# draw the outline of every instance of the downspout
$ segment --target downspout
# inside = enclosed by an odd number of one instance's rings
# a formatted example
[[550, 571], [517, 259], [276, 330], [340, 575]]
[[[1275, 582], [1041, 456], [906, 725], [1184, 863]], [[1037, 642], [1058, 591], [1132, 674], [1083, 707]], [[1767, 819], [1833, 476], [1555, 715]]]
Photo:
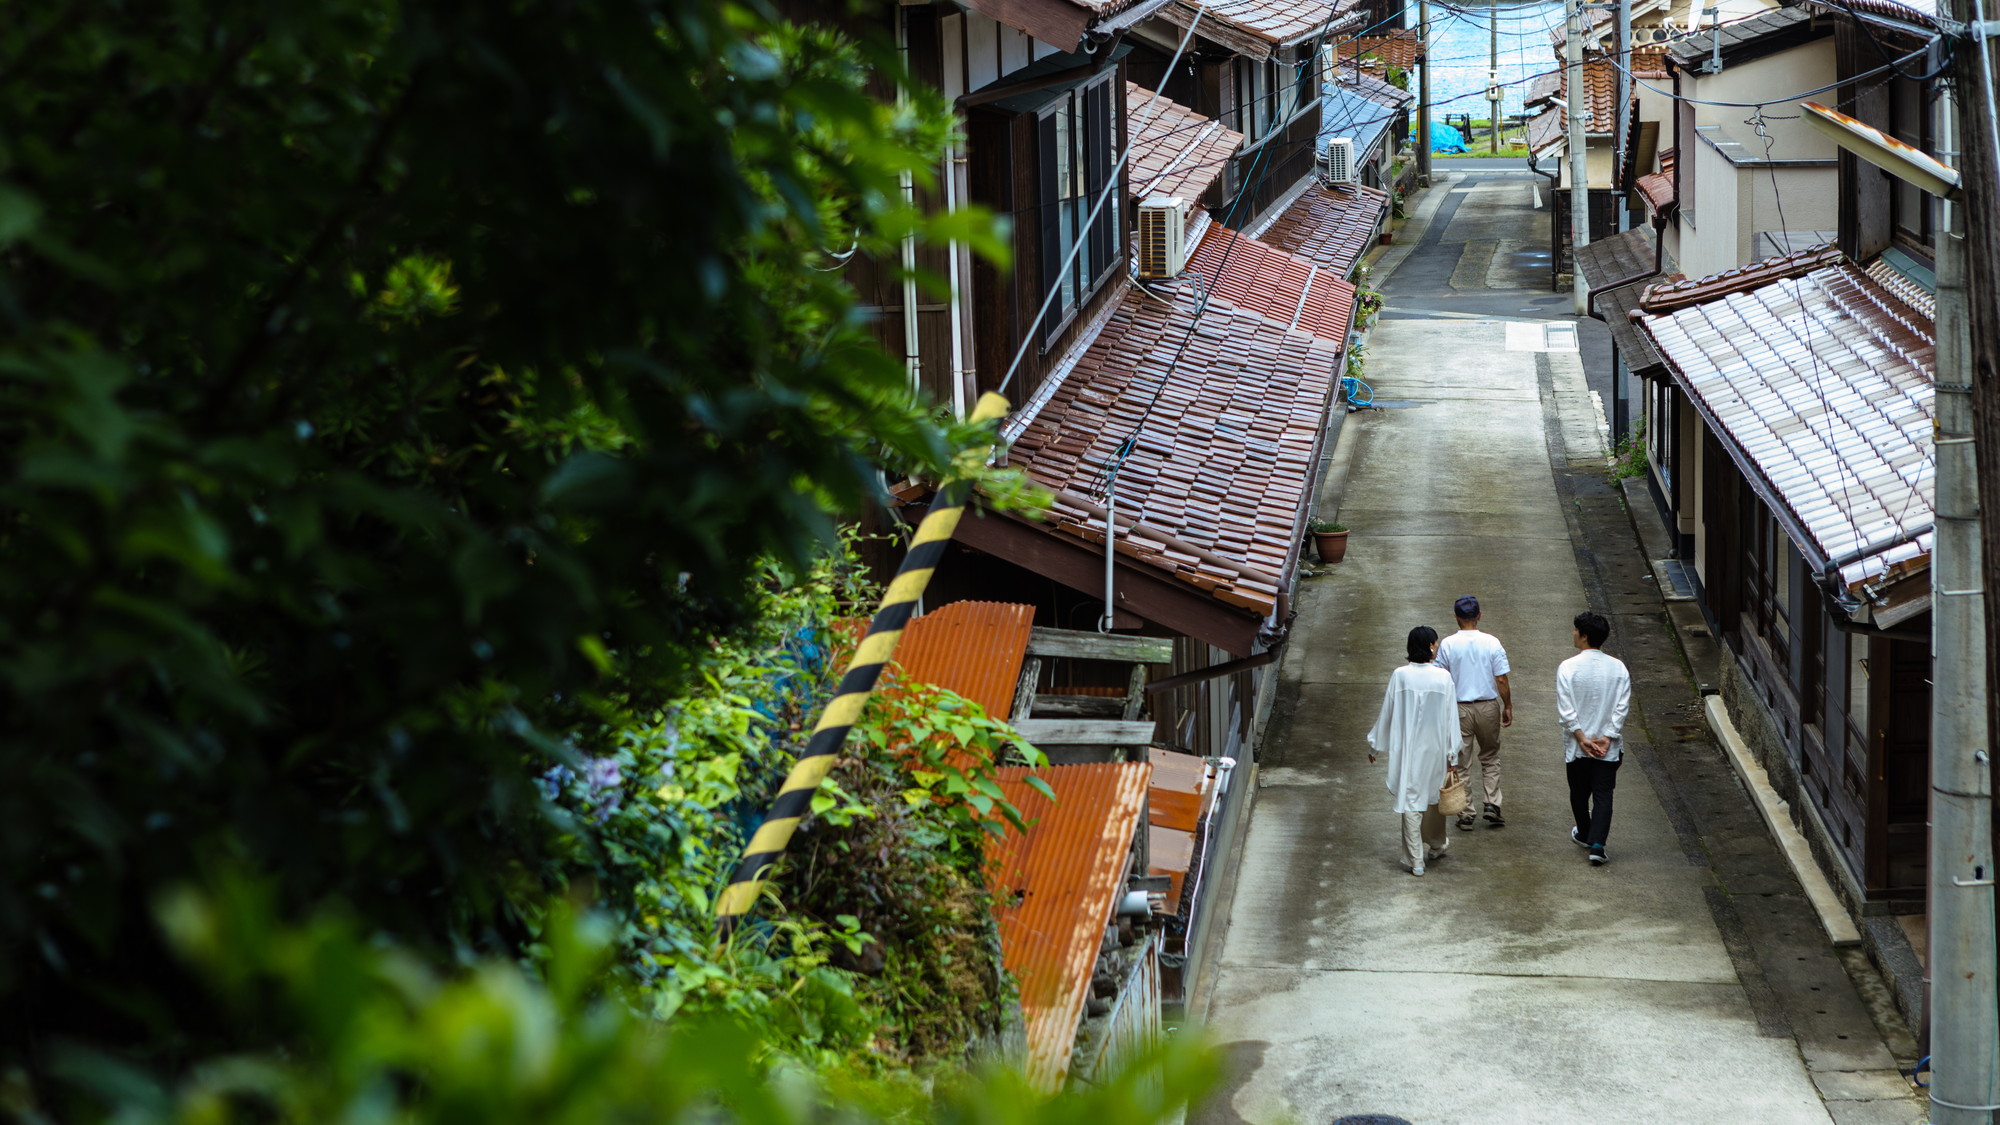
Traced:
[[[916, 237], [913, 232], [902, 240], [901, 251], [905, 356], [911, 390], [919, 390], [921, 385], [921, 357], [917, 322]], [[898, 6], [895, 22], [897, 51], [905, 73], [909, 72], [909, 48], [907, 18], [904, 7]], [[904, 204], [914, 210], [916, 203], [913, 173], [907, 169], [899, 173], [899, 186]], [[896, 102], [899, 112], [907, 112], [908, 92], [904, 84], [898, 83]]]
[[[965, 365], [963, 319], [963, 281], [960, 266], [961, 243], [954, 239], [947, 243], [949, 258], [949, 324], [952, 409], [954, 417], [962, 418], [965, 414], [968, 373]], [[963, 159], [955, 143], [946, 146], [944, 156], [945, 207], [948, 214], [958, 212], [958, 175]]]

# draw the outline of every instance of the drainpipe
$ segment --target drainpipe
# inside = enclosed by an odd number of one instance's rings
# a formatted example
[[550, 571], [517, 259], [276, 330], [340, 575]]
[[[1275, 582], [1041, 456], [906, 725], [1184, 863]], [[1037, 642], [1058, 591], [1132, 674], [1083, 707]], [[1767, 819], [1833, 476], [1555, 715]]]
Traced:
[[[916, 264], [916, 238], [913, 232], [904, 238], [901, 245], [904, 339], [906, 362], [911, 390], [918, 390], [921, 386], [921, 361], [917, 314], [918, 289], [915, 276]], [[907, 19], [904, 7], [898, 6], [895, 21], [897, 49], [905, 74], [909, 72], [909, 48]], [[904, 203], [914, 209], [916, 201], [913, 173], [907, 169], [899, 174], [899, 185]], [[907, 110], [908, 89], [899, 82], [895, 101], [900, 110]]]
[[[964, 418], [970, 372], [966, 369], [963, 324], [963, 280], [960, 265], [961, 242], [952, 240], [947, 243], [949, 258], [949, 322], [953, 417]], [[959, 210], [958, 175], [965, 158], [959, 153], [956, 144], [946, 146], [944, 157], [944, 186], [946, 213], [955, 213]]]
[[1650, 273], [1642, 273], [1606, 283], [1589, 290], [1585, 298], [1585, 307], [1589, 315], [1602, 321], [1604, 317], [1594, 309], [1594, 301], [1600, 295], [1612, 289], [1619, 288], [1661, 273], [1664, 265], [1664, 219], [1656, 218], [1654, 223], [1656, 234], [1656, 251], [1654, 264]]

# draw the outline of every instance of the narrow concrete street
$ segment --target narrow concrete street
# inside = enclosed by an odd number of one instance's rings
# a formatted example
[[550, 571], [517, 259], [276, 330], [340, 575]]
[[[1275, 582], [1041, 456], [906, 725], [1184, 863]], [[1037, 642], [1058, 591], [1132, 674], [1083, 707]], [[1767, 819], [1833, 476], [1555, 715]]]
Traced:
[[[1715, 660], [1699, 629], [1667, 614], [1620, 493], [1606, 478], [1603, 390], [1586, 379], [1582, 357], [1602, 345], [1601, 325], [1568, 317], [1568, 297], [1548, 290], [1547, 210], [1535, 210], [1535, 177], [1498, 164], [1445, 166], [1374, 273], [1390, 309], [1371, 334], [1366, 376], [1383, 408], [1344, 417], [1320, 509], [1354, 529], [1347, 558], [1306, 581], [1270, 727], [1218, 971], [1204, 998], [1208, 1026], [1232, 1057], [1228, 1089], [1192, 1120], [1213, 1123], [1331, 1122], [1347, 1114], [1392, 1114], [1421, 1125], [1587, 1122], [1897, 1123], [1922, 1121], [1923, 1105], [1897, 1073], [1915, 1049], [1862, 955], [1832, 946], [1699, 715], [1697, 679]], [[1454, 834], [1448, 856], [1414, 879], [1402, 859], [1382, 766], [1368, 763], [1365, 738], [1412, 625], [1451, 631], [1453, 598], [1476, 593], [1511, 658], [1515, 721], [1501, 739], [1507, 826]], [[1588, 607], [1613, 620], [1608, 650], [1632, 667], [1635, 697], [1606, 868], [1592, 868], [1572, 843], [1553, 690], [1556, 665], [1570, 654], [1570, 618]]]

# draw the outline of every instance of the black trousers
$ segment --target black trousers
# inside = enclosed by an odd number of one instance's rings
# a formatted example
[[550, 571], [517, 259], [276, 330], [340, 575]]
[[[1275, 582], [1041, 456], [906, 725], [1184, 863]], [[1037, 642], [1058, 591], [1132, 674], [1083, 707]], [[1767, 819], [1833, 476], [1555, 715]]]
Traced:
[[1613, 797], [1617, 771], [1622, 759], [1609, 761], [1583, 756], [1567, 763], [1566, 768], [1570, 800], [1578, 836], [1587, 844], [1600, 847], [1606, 845], [1613, 811]]

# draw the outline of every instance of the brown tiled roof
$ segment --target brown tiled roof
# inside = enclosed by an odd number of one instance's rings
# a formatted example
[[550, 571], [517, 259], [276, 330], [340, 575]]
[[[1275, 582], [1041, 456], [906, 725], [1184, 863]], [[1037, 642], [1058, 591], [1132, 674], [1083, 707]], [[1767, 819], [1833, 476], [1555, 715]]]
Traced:
[[1345, 342], [1352, 324], [1355, 287], [1347, 282], [1344, 274], [1216, 224], [1209, 229], [1191, 257], [1187, 268], [1201, 276], [1211, 291], [1237, 307], [1254, 311], [1279, 324], [1292, 325], [1334, 343]]
[[[1018, 982], [1027, 1044], [1027, 1078], [1042, 1092], [1058, 1089], [1067, 1071], [1104, 934], [1124, 889], [1131, 846], [1140, 821], [1152, 767], [1145, 763], [1100, 763], [1042, 768], [1007, 767], [997, 771], [999, 788], [1030, 825], [1025, 833], [1012, 830], [988, 841], [989, 870], [1001, 935], [1002, 963]], [[1056, 794], [1054, 802], [1026, 781], [1031, 774], [1040, 777]]]
[[1536, 75], [1530, 80], [1524, 95], [1524, 108], [1534, 108], [1560, 96], [1564, 83], [1564, 74], [1561, 68]]
[[1182, 28], [1192, 25], [1201, 12], [1197, 34], [1260, 59], [1268, 58], [1274, 49], [1298, 43], [1321, 32], [1337, 8], [1326, 0], [1174, 0], [1159, 11], [1159, 17]]
[[[1102, 543], [1103, 517], [1078, 494], [1095, 493], [1122, 442], [1133, 436], [1136, 447], [1118, 470], [1118, 508], [1174, 543], [1127, 533], [1116, 540], [1119, 553], [1156, 568], [1226, 604], [1268, 616], [1303, 531], [1298, 525], [1342, 347], [1289, 324], [1237, 306], [1218, 293], [1198, 318], [1192, 284], [1157, 295], [1135, 289], [1125, 295], [1077, 364], [1021, 432], [1009, 454], [1038, 483], [1058, 492], [1043, 532]], [[1173, 359], [1184, 338], [1188, 344], [1177, 365]]]
[[1406, 71], [1415, 66], [1423, 45], [1418, 32], [1413, 29], [1404, 29], [1389, 34], [1361, 36], [1341, 41], [1335, 46], [1339, 58], [1345, 60], [1373, 56], [1380, 59], [1386, 66]]
[[1847, 260], [1834, 246], [1821, 246], [1791, 254], [1764, 259], [1704, 277], [1663, 283], [1651, 287], [1644, 296], [1642, 306], [1649, 313], [1662, 313], [1713, 300], [1729, 294], [1755, 289], [1778, 280], [1802, 276], [1827, 266], [1842, 264]]
[[1077, 50], [1086, 31], [1092, 26], [1139, 6], [1145, 0], [964, 0], [964, 5], [1004, 25], [1026, 32], [1036, 38], [1065, 50]]
[[1317, 264], [1343, 278], [1348, 277], [1373, 240], [1390, 198], [1386, 192], [1359, 184], [1347, 185], [1350, 190], [1309, 188], [1259, 235], [1261, 241]]
[[[1582, 68], [1588, 114], [1583, 123], [1587, 135], [1609, 135], [1615, 127], [1617, 69], [1609, 58], [1592, 55], [1584, 60]], [[1564, 141], [1568, 126], [1567, 111], [1557, 107], [1552, 107], [1528, 123], [1528, 147], [1538, 155]], [[1558, 97], [1573, 106], [1577, 103], [1568, 93], [1568, 68], [1563, 68], [1537, 77], [1530, 93], [1540, 90], [1550, 73], [1554, 75], [1555, 93], [1541, 98]]]
[[1666, 210], [1678, 201], [1673, 175], [1666, 173], [1651, 173], [1638, 177], [1634, 182], [1634, 186], [1644, 201], [1649, 213], [1656, 215]]
[[903, 679], [945, 688], [981, 705], [989, 715], [1005, 719], [1011, 711], [1030, 634], [1034, 610], [1031, 605], [966, 601], [944, 605], [908, 622], [893, 657]]
[[[1678, 40], [1664, 48], [1667, 58], [1683, 68], [1698, 67], [1708, 62], [1720, 42], [1723, 68], [1809, 41], [1815, 35], [1812, 12], [1802, 7], [1782, 7], [1701, 29]], [[1822, 25], [1816, 35], [1831, 35], [1831, 25]]]
[[1565, 137], [1564, 131], [1565, 119], [1560, 109], [1552, 107], [1528, 121], [1527, 142], [1530, 151], [1539, 156], [1564, 141]]
[[1641, 320], [1663, 359], [1721, 437], [1727, 438], [1745, 471], [1761, 479], [1783, 522], [1807, 554], [1840, 565], [1842, 582], [1851, 588], [1929, 552], [1935, 460], [1932, 439], [1935, 351], [1933, 327], [1921, 314], [1843, 258], [1799, 274], [1792, 254], [1784, 267], [1699, 280], [1681, 292], [1703, 298]]
[[1130, 190], [1141, 199], [1153, 194], [1182, 197], [1192, 201], [1222, 174], [1224, 164], [1244, 140], [1242, 134], [1134, 83], [1127, 82], [1128, 127], [1131, 139]]
[[1414, 104], [1417, 95], [1385, 80], [1379, 72], [1381, 68], [1360, 66], [1354, 60], [1337, 67], [1335, 73], [1335, 85], [1347, 88], [1369, 100], [1391, 109], [1401, 109]]
[[1628, 52], [1628, 66], [1634, 76], [1642, 78], [1665, 78], [1669, 77], [1666, 65], [1667, 46], [1631, 47]]

